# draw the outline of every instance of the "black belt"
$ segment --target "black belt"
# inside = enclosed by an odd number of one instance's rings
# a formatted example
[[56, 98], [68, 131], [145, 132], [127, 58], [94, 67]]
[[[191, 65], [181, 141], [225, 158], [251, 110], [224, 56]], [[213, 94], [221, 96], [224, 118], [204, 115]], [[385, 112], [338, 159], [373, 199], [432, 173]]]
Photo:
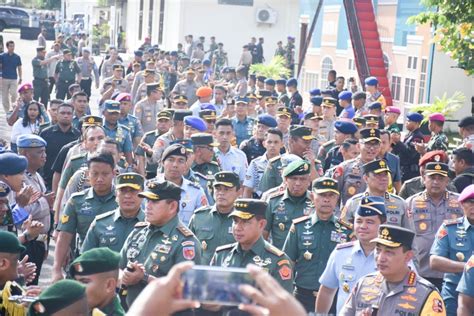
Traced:
[[306, 289], [296, 286], [295, 289], [295, 293], [300, 294], [306, 296], [312, 296], [317, 297], [318, 291], [316, 290], [312, 290]]

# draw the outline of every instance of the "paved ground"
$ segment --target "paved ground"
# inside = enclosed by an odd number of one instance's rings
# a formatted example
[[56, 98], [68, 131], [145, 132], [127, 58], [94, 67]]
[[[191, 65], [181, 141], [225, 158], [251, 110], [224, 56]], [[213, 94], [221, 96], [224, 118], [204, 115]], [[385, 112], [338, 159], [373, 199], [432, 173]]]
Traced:
[[[35, 48], [37, 44], [36, 40], [33, 41], [20, 39], [20, 35], [19, 30], [7, 30], [3, 33], [4, 43], [12, 39], [15, 43], [15, 51], [22, 58], [23, 70], [23, 82], [32, 82], [32, 70], [31, 61], [36, 54]], [[54, 242], [53, 242], [50, 249], [47, 261], [44, 263], [40, 280], [40, 285], [49, 285], [50, 280], [54, 249]], [[5, 113], [2, 106], [0, 106], [0, 137], [9, 141], [11, 128], [6, 122]], [[93, 86], [93, 91], [90, 104], [93, 113], [98, 114], [97, 100], [99, 99], [99, 93]], [[100, 57], [96, 57], [96, 61], [99, 65], [101, 59]], [[1, 101], [1, 90], [0, 88], [0, 103]], [[53, 43], [48, 41], [48, 46]], [[0, 85], [1, 83], [1, 77], [0, 79]]]

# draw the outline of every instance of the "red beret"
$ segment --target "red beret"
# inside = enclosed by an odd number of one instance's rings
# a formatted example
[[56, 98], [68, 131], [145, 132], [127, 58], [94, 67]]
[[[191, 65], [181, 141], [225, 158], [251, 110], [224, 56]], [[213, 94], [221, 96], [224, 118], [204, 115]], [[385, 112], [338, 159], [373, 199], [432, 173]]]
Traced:
[[432, 151], [428, 152], [421, 157], [419, 161], [419, 165], [420, 167], [425, 165], [430, 162], [438, 162], [447, 163], [448, 161], [448, 157], [445, 151], [439, 150], [435, 150], [437, 151]]

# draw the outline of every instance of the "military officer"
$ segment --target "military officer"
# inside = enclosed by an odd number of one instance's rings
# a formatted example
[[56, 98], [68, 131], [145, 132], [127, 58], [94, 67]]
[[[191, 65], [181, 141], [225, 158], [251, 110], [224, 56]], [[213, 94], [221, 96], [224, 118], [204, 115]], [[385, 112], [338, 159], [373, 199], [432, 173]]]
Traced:
[[124, 80], [124, 67], [120, 64], [115, 64], [111, 67], [113, 71], [111, 76], [106, 78], [103, 80], [103, 84], [112, 84], [112, 85], [114, 89], [114, 93], [130, 92], [130, 86], [128, 80]]
[[341, 217], [348, 222], [353, 222], [354, 220], [355, 213], [363, 197], [372, 196], [382, 197], [384, 201], [387, 218], [387, 223], [414, 230], [408, 217], [407, 206], [404, 200], [396, 195], [387, 192], [388, 188], [390, 173], [388, 166], [385, 160], [375, 160], [363, 165], [363, 181], [368, 184], [365, 192], [358, 194], [349, 199], [345, 205], [341, 213]]
[[310, 164], [306, 161], [302, 159], [290, 163], [283, 171], [284, 190], [278, 190], [268, 196], [267, 200], [268, 204], [268, 208], [266, 214], [266, 224], [264, 236], [267, 240], [271, 233], [272, 244], [278, 248], [282, 249], [293, 219], [298, 218], [304, 215], [310, 215], [313, 211], [313, 206], [308, 189], [311, 183], [310, 176]]
[[72, 262], [69, 268], [69, 273], [72, 278], [86, 286], [86, 293], [89, 310], [92, 310], [92, 316], [99, 312], [105, 315], [124, 316], [125, 312], [116, 293], [116, 289], [118, 285], [119, 268], [120, 254], [105, 247], [100, 247], [86, 251]]
[[188, 110], [181, 110], [179, 109], [174, 112], [172, 120], [172, 126], [170, 130], [157, 138], [152, 148], [153, 150], [152, 161], [157, 163], [158, 165], [161, 163], [162, 155], [165, 149], [169, 146], [171, 142], [175, 140], [184, 138], [184, 118], [193, 114]]
[[139, 144], [136, 148], [135, 153], [138, 159], [138, 169], [140, 173], [146, 177], [146, 179], [151, 179], [156, 177], [156, 171], [159, 165], [152, 161], [153, 152], [152, 148], [156, 141], [158, 137], [169, 131], [171, 124], [171, 119], [173, 115], [173, 111], [169, 109], [163, 110], [158, 113], [156, 119], [157, 128], [155, 130], [147, 132], [142, 138]]
[[77, 281], [71, 280], [62, 280], [48, 287], [41, 293], [37, 299], [30, 304], [28, 312], [28, 315], [34, 316], [49, 315], [85, 315], [89, 314], [86, 292], [86, 287]]
[[465, 264], [474, 249], [474, 185], [470, 185], [464, 189], [459, 196], [458, 200], [464, 212], [464, 216], [456, 219], [445, 221], [437, 231], [435, 240], [431, 249], [430, 265], [433, 270], [444, 272], [444, 280], [441, 294], [446, 305], [447, 315], [451, 315], [455, 316], [458, 308], [458, 296], [456, 291], [456, 287], [462, 275]]
[[271, 128], [277, 127], [277, 122], [274, 117], [267, 114], [262, 114], [257, 117], [256, 122], [256, 131], [254, 136], [249, 139], [242, 142], [239, 147], [247, 156], [247, 162], [250, 163], [254, 159], [263, 155], [266, 150], [262, 143], [265, 137], [265, 133]]
[[180, 187], [168, 181], [160, 182], [152, 180], [147, 183], [145, 191], [140, 193], [141, 197], [146, 198], [145, 218], [146, 222], [137, 223], [134, 230], [129, 235], [121, 251], [121, 258], [119, 266], [122, 271], [121, 284], [127, 287], [127, 295], [126, 300], [129, 307], [146, 285], [157, 277], [165, 276], [174, 264], [185, 261], [193, 261], [199, 265], [201, 257], [201, 248], [199, 240], [194, 235], [178, 218], [178, 214], [181, 191]]
[[89, 176], [91, 187], [83, 191], [73, 194], [68, 201], [63, 214], [57, 227], [59, 233], [57, 239], [54, 257], [53, 274], [53, 280], [57, 281], [63, 277], [61, 269], [67, 256], [72, 240], [76, 233], [78, 234], [76, 250], [79, 250], [85, 238], [88, 228], [96, 216], [111, 210], [115, 209], [117, 205], [114, 192], [112, 189], [112, 183], [115, 175], [114, 170], [115, 164], [112, 155], [107, 153], [92, 155], [88, 160]]
[[179, 206], [179, 219], [187, 226], [194, 210], [202, 206], [208, 205], [208, 202], [204, 190], [196, 183], [185, 178], [184, 176], [188, 169], [188, 154], [185, 147], [179, 143], [175, 143], [168, 147], [163, 153], [162, 157], [163, 173], [159, 173], [155, 179], [160, 180], [165, 180], [170, 181], [177, 185], [181, 188], [181, 196]]
[[341, 193], [340, 199], [342, 206], [346, 204], [347, 200], [353, 196], [366, 190], [367, 186], [366, 182], [363, 179], [363, 165], [374, 160], [377, 156], [380, 150], [381, 142], [379, 129], [362, 129], [360, 132], [359, 147], [360, 145], [360, 155], [354, 159], [346, 161], [335, 167], [333, 171], [333, 178], [338, 181], [338, 188]]
[[294, 295], [303, 305], [308, 312], [315, 310], [315, 301], [319, 287], [319, 279], [325, 268], [329, 257], [336, 244], [348, 242], [353, 238], [352, 225], [342, 221], [334, 216], [334, 210], [338, 202], [339, 194], [337, 190], [337, 182], [330, 178], [319, 178], [313, 182], [311, 196], [315, 211], [305, 216], [294, 218], [290, 229], [285, 241], [283, 249], [295, 264], [295, 288]]
[[471, 316], [474, 312], [474, 269], [472, 269], [474, 266], [474, 255], [472, 255], [466, 264], [464, 270], [463, 274], [459, 283], [456, 290], [459, 292], [458, 301], [458, 311], [457, 309], [458, 316]]
[[240, 181], [236, 174], [228, 171], [224, 171], [215, 174], [214, 191], [215, 205], [202, 207], [196, 210], [191, 218], [189, 225], [190, 229], [201, 242], [202, 252], [202, 256], [201, 263], [208, 266], [217, 247], [236, 242], [232, 233], [232, 218], [228, 216], [234, 209], [234, 202], [239, 197]]
[[48, 72], [48, 65], [59, 60], [58, 56], [54, 56], [45, 60], [46, 50], [44, 46], [36, 47], [37, 56], [32, 60], [33, 73], [34, 81], [33, 79], [34, 95], [34, 99], [38, 101], [41, 99], [41, 103], [47, 106], [49, 103], [49, 95]]
[[125, 157], [128, 164], [133, 165], [132, 151], [133, 149], [132, 144], [132, 140], [129, 128], [119, 123], [118, 122], [120, 114], [120, 104], [118, 101], [108, 100], [104, 104], [104, 109], [103, 113], [104, 117], [104, 125], [103, 125], [106, 136], [114, 140], [118, 143], [119, 147], [119, 151], [124, 154]]
[[383, 199], [379, 197], [366, 196], [362, 198], [358, 207], [355, 213], [354, 230], [357, 240], [345, 243], [338, 244], [330, 256], [326, 267], [319, 280], [321, 284], [316, 301], [316, 313], [329, 313], [334, 297], [337, 291], [337, 313], [340, 312], [349, 294], [358, 280], [367, 274], [377, 271], [374, 253], [375, 245], [369, 241], [377, 237], [378, 227], [386, 221], [385, 205]]
[[439, 150], [446, 151], [448, 150], [448, 139], [447, 135], [443, 132], [443, 128], [445, 120], [445, 116], [440, 113], [434, 113], [429, 116], [428, 128], [431, 133], [431, 137], [427, 144], [420, 143], [415, 145], [416, 150], [422, 155], [427, 152], [435, 150]]
[[420, 154], [416, 151], [415, 144], [423, 143], [423, 135], [420, 130], [420, 125], [424, 115], [417, 113], [409, 113], [407, 116], [407, 120], [405, 126], [409, 132], [401, 143], [397, 133], [392, 135], [392, 153], [399, 156], [402, 174], [402, 183], [419, 175], [419, 171], [418, 162], [420, 158]]
[[366, 103], [367, 106], [374, 102], [377, 102], [381, 103], [381, 107], [383, 111], [384, 110], [386, 106], [386, 100], [384, 96], [381, 91], [378, 90], [378, 85], [379, 83], [377, 78], [373, 76], [369, 77], [367, 77], [364, 82], [365, 82], [365, 87], [367, 92], [367, 96]]
[[417, 269], [420, 275], [428, 280], [440, 290], [443, 280], [443, 273], [431, 269], [429, 264], [430, 260], [430, 250], [435, 238], [436, 232], [442, 224], [444, 220], [451, 219], [455, 219], [462, 216], [463, 212], [458, 201], [458, 194], [451, 192], [446, 189], [449, 180], [448, 173], [449, 168], [447, 164], [441, 163], [427, 163], [423, 178], [426, 188], [424, 191], [408, 198], [407, 202], [409, 213], [409, 218], [415, 228], [416, 237], [415, 235], [414, 245], [417, 251], [416, 255]]
[[144, 133], [140, 121], [136, 117], [130, 114], [131, 108], [132, 110], [131, 95], [128, 93], [121, 93], [114, 99], [120, 103], [120, 117], [118, 123], [128, 128], [131, 135], [132, 143], [136, 149], [140, 140]]
[[144, 178], [140, 175], [136, 173], [123, 173], [116, 177], [115, 185], [118, 208], [112, 211], [107, 212], [97, 216], [91, 224], [87, 232], [82, 248], [82, 252], [98, 247], [107, 247], [114, 251], [119, 252], [124, 244], [126, 238], [133, 229], [136, 223], [144, 221], [144, 214], [141, 208], [142, 199], [138, 195], [144, 188]]
[[315, 179], [319, 174], [320, 164], [315, 160], [314, 155], [311, 149], [311, 143], [313, 139], [311, 128], [299, 125], [295, 125], [290, 128], [289, 148], [289, 152], [274, 158], [270, 160], [267, 168], [263, 174], [259, 189], [263, 192], [276, 187], [282, 183], [282, 161], [287, 159], [287, 156], [292, 154], [303, 158], [309, 162], [311, 162], [310, 169], [311, 180]]
[[240, 267], [242, 268], [251, 263], [264, 268], [274, 277], [283, 288], [290, 292], [293, 290], [293, 267], [288, 256], [282, 251], [271, 245], [263, 239], [262, 233], [266, 225], [265, 214], [267, 207], [267, 203], [259, 200], [251, 199], [237, 199], [234, 204], [234, 209], [229, 216], [233, 219], [232, 230], [234, 238], [238, 242], [218, 247], [211, 261], [211, 266], [234, 267]]
[[378, 271], [371, 273], [360, 279], [353, 289], [340, 314], [344, 316], [351, 315], [446, 315], [444, 303], [438, 291], [434, 285], [421, 277], [415, 272], [410, 270], [408, 263], [414, 255], [412, 248], [414, 236], [414, 232], [401, 227], [384, 224], [379, 226], [379, 236], [371, 241], [376, 243], [375, 255]]
[[214, 142], [212, 135], [205, 133], [197, 133], [191, 136], [191, 140], [193, 153], [194, 156], [190, 172], [191, 174], [192, 172], [201, 185], [206, 193], [207, 198], [210, 205], [214, 204], [214, 200], [212, 194], [213, 189], [212, 184], [213, 183], [215, 174], [221, 170], [219, 164], [214, 159], [214, 147], [218, 146], [218, 144]]
[[[355, 134], [358, 130], [356, 125], [354, 123], [347, 121], [336, 121], [334, 125], [335, 130], [334, 133], [334, 142], [331, 146], [332, 148], [327, 151], [327, 154], [324, 161], [322, 161], [323, 166], [323, 170], [326, 171], [340, 164], [344, 159], [341, 152], [340, 153], [341, 144], [348, 139], [355, 138]], [[324, 151], [328, 150], [325, 148]]]
[[[58, 62], [55, 69], [55, 79], [57, 90], [56, 94], [56, 98], [59, 99], [64, 100], [68, 93], [68, 89], [70, 85], [81, 81], [81, 70], [77, 62], [73, 60], [72, 52], [68, 49], [63, 49], [63, 60]], [[72, 97], [69, 94], [68, 97]]]

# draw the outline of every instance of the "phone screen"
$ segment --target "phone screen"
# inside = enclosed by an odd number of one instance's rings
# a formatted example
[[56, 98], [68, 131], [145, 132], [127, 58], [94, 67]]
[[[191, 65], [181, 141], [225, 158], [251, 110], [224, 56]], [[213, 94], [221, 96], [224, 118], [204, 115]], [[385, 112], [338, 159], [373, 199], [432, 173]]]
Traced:
[[182, 276], [184, 286], [183, 295], [185, 299], [189, 299], [196, 300], [202, 303], [209, 304], [216, 304], [226, 306], [236, 306], [242, 303], [247, 304], [251, 303], [251, 300], [241, 294], [238, 287], [243, 284], [248, 284], [255, 287], [255, 282], [248, 273], [246, 269], [240, 268], [229, 268], [202, 266], [195, 266], [190, 270], [186, 271]]

